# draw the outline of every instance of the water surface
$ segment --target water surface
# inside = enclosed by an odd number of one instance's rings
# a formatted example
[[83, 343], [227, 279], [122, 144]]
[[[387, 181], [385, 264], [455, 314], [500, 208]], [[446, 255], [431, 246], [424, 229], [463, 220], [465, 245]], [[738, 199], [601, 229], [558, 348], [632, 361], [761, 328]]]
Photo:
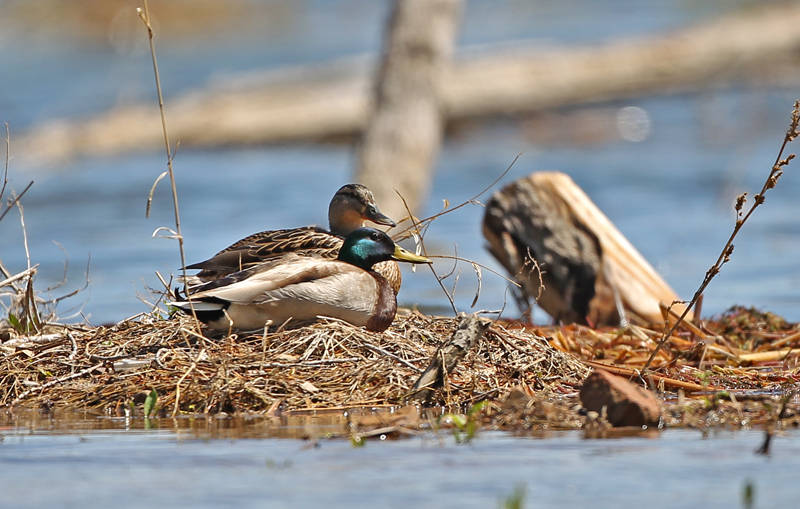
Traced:
[[124, 420], [101, 419], [93, 426], [71, 424], [68, 431], [42, 425], [0, 428], [0, 486], [3, 492], [3, 507], [140, 507], [150, 505], [168, 507], [313, 507], [317, 506], [428, 507], [495, 507], [518, 486], [526, 487], [526, 507], [634, 507], [644, 503], [652, 508], [740, 507], [744, 485], [749, 482], [755, 487], [756, 507], [786, 506], [799, 495], [795, 480], [800, 438], [796, 431], [774, 438], [772, 457], [753, 454], [764, 437], [761, 431], [719, 432], [706, 437], [696, 430], [667, 430], [655, 439], [628, 438], [584, 440], [579, 432], [554, 432], [542, 438], [527, 438], [500, 432], [481, 431], [470, 444], [456, 446], [448, 433], [428, 433], [413, 438], [398, 440], [369, 439], [364, 447], [353, 447], [347, 439], [308, 441], [264, 437], [245, 433], [249, 438], [235, 438], [236, 434], [217, 433], [213, 439], [206, 430], [173, 430], [168, 419], [155, 424], [165, 429], [143, 431], [138, 421], [126, 430]]

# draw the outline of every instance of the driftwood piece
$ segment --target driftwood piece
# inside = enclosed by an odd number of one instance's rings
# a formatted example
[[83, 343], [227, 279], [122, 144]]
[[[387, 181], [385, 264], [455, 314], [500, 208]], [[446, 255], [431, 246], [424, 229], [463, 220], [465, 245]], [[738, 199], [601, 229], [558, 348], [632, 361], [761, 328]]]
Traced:
[[467, 316], [462, 314], [457, 323], [456, 329], [448, 342], [440, 347], [433, 356], [428, 366], [415, 383], [410, 393], [412, 398], [423, 401], [428, 399], [432, 390], [443, 385], [445, 374], [452, 372], [460, 360], [477, 344], [491, 324], [489, 320], [481, 319], [474, 314]]
[[[521, 285], [524, 299], [533, 298], [554, 319], [565, 322], [598, 325], [618, 325], [621, 319], [619, 310], [624, 307], [626, 319], [639, 323], [652, 324], [663, 322], [660, 305], [670, 305], [679, 298], [652, 267], [568, 175], [556, 172], [540, 172], [516, 181], [494, 194], [487, 205], [483, 223], [483, 233], [489, 243], [488, 249]], [[678, 312], [682, 311], [681, 304], [672, 307]]]
[[[742, 80], [764, 80], [773, 75], [778, 79], [795, 70], [800, 46], [800, 6], [782, 3], [772, 8], [752, 9], [680, 31], [581, 47], [540, 49], [528, 47], [490, 51], [458, 57], [441, 83], [442, 113], [449, 123], [480, 117], [534, 112], [570, 105], [611, 101], [651, 94], [704, 89]], [[170, 134], [184, 147], [316, 141], [322, 139], [350, 139], [360, 133], [368, 121], [371, 64], [363, 59], [350, 59], [301, 68], [287, 68], [214, 80], [207, 88], [190, 92], [169, 101]], [[48, 121], [17, 139], [18, 154], [42, 162], [85, 155], [103, 155], [158, 147], [162, 141], [157, 108], [148, 103], [118, 107], [86, 119]]]
[[376, 82], [373, 105], [358, 156], [355, 179], [370, 188], [389, 216], [399, 218], [408, 215], [403, 203], [397, 198], [396, 191], [405, 197], [411, 211], [417, 212], [423, 203], [432, 179], [432, 166], [441, 142], [443, 125], [440, 101], [440, 88], [452, 56], [461, 0], [395, 0], [387, 31], [383, 55]]

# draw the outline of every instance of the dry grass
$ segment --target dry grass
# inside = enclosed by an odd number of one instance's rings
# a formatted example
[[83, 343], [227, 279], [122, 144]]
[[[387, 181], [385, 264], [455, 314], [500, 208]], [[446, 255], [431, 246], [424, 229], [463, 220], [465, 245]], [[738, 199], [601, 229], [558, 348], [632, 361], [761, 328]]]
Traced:
[[[280, 406], [287, 409], [400, 404], [441, 343], [452, 334], [457, 319], [428, 317], [415, 312], [398, 318], [385, 333], [374, 333], [334, 320], [290, 330], [210, 339], [193, 333], [192, 320], [179, 315], [168, 321], [149, 314], [108, 327], [50, 325], [39, 336], [15, 337], [0, 345], [0, 405], [17, 405], [98, 409], [114, 414], [133, 403], [140, 404], [151, 389], [156, 389], [163, 412], [177, 411], [198, 413], [263, 411]], [[525, 385], [534, 390], [572, 391], [590, 371], [576, 359], [551, 347], [545, 340], [525, 331], [510, 331], [497, 324], [451, 374], [438, 395], [437, 403], [455, 405], [503, 395], [516, 385]], [[5, 334], [16, 336], [12, 329]]]
[[[416, 312], [404, 312], [385, 333], [375, 333], [334, 320], [268, 333], [209, 338], [194, 333], [192, 319], [181, 315], [168, 320], [151, 313], [107, 327], [46, 324], [40, 334], [26, 337], [7, 327], [0, 332], [6, 339], [0, 346], [0, 406], [82, 410], [89, 409], [117, 416], [132, 410], [140, 415], [147, 394], [155, 388], [160, 415], [187, 413], [275, 414], [348, 408], [393, 406], [407, 403], [409, 392], [440, 346], [452, 335], [458, 319], [426, 316]], [[599, 364], [634, 379], [661, 333], [637, 327], [596, 330], [582, 326], [525, 327], [519, 324], [494, 322], [476, 348], [446, 377], [444, 386], [435, 393], [431, 403], [461, 408], [484, 399], [492, 403], [484, 414], [484, 423], [500, 428], [539, 430], [584, 426], [576, 393], [584, 377]], [[685, 323], [658, 356], [645, 381], [665, 397], [667, 425], [698, 427], [746, 427], [774, 422], [779, 408], [778, 392], [795, 386], [800, 376], [797, 360], [800, 348], [800, 328], [770, 314], [737, 308], [699, 328]], [[790, 402], [783, 425], [800, 415], [796, 402]]]

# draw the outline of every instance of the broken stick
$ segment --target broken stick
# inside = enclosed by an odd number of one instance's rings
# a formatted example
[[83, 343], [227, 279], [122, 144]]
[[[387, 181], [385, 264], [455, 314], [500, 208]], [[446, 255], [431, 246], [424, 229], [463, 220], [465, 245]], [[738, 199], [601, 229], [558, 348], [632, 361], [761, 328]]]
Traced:
[[438, 349], [431, 359], [430, 363], [414, 385], [409, 395], [411, 398], [424, 401], [430, 397], [432, 390], [443, 386], [445, 374], [452, 372], [458, 363], [471, 349], [475, 347], [490, 325], [491, 321], [479, 318], [476, 314], [470, 315], [461, 314], [457, 323], [456, 329], [450, 339]]

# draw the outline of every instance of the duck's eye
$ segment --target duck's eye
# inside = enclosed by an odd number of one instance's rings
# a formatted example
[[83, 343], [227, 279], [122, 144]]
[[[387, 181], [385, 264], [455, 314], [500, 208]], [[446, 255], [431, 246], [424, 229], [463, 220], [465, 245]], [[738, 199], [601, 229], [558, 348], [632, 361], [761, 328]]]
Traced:
[[380, 240], [380, 236], [377, 232], [373, 232], [370, 234], [370, 238], [375, 241], [379, 241]]
[[370, 205], [369, 207], [368, 205], [367, 212], [371, 215], [376, 215], [377, 213], [375, 206]]

